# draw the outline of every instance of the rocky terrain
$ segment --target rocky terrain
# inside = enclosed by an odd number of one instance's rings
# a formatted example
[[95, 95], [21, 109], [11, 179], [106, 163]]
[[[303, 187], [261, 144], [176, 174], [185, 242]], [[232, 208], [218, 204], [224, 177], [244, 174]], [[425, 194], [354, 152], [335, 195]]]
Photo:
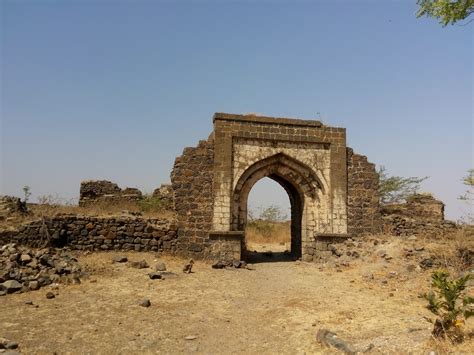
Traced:
[[[472, 239], [461, 236], [443, 239], [412, 237], [372, 236], [331, 246], [332, 257], [321, 263], [290, 262], [268, 252], [260, 261], [243, 267], [227, 264], [213, 268], [211, 263], [195, 262], [190, 274], [181, 272], [188, 260], [161, 255], [151, 252], [90, 252], [42, 249], [36, 250], [10, 246], [3, 249], [2, 262], [15, 263], [14, 272], [25, 276], [14, 278], [23, 285], [19, 291], [0, 297], [0, 336], [14, 348], [7, 350], [25, 353], [330, 353], [339, 353], [336, 349], [322, 344], [316, 337], [319, 331], [328, 329], [356, 349], [367, 349], [370, 354], [409, 353], [426, 354], [433, 350], [437, 353], [469, 354], [474, 344], [473, 337], [474, 325], [471, 319], [464, 326], [466, 341], [460, 344], [432, 340], [431, 333], [432, 325], [423, 318], [431, 315], [419, 293], [429, 290], [431, 272], [442, 266], [456, 276], [472, 271]], [[34, 259], [50, 275], [51, 283], [29, 293], [28, 275], [35, 277], [38, 273], [25, 272]], [[80, 283], [67, 281], [80, 271]], [[21, 257], [27, 254], [32, 260], [22, 266]]]
[[45, 248], [41, 249], [34, 249], [27, 247], [22, 247], [11, 243], [5, 245], [0, 248], [0, 296], [10, 293], [34, 291], [46, 286], [57, 283], [80, 283], [80, 278], [83, 274], [77, 259], [64, 249]]

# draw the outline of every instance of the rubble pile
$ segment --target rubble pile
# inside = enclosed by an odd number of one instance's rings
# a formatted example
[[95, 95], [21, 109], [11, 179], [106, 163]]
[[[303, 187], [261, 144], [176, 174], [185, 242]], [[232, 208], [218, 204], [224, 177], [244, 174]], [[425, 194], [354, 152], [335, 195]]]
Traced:
[[51, 248], [35, 249], [21, 246], [11, 243], [0, 247], [0, 296], [9, 293], [37, 290], [42, 287], [55, 283], [80, 283], [80, 278], [83, 274], [80, 266], [77, 260], [65, 249], [57, 249]]

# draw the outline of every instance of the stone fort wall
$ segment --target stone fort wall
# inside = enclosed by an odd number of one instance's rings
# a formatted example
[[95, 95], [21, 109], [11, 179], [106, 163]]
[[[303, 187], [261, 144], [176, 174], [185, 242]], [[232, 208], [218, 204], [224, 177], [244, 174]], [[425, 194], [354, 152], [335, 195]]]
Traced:
[[[245, 171], [260, 161], [281, 154], [283, 160], [295, 160], [308, 167], [314, 167], [314, 181], [317, 185], [316, 195], [306, 195], [305, 211], [301, 211], [303, 220], [301, 229], [304, 260], [315, 260], [328, 251], [328, 245], [345, 236], [380, 232], [381, 223], [377, 192], [378, 182], [374, 165], [345, 146], [345, 129], [323, 126], [319, 121], [310, 121], [224, 114], [215, 114], [214, 119], [214, 130], [207, 141], [201, 141], [197, 147], [184, 149], [182, 156], [177, 158], [171, 175], [178, 225], [178, 249], [188, 255], [200, 258], [213, 258], [217, 257], [240, 258], [242, 239], [239, 210], [234, 211], [231, 207], [236, 205], [237, 197], [233, 193]], [[264, 175], [269, 172], [262, 169]]]
[[0, 231], [0, 245], [13, 242], [34, 247], [54, 246], [58, 247], [67, 246], [73, 249], [94, 251], [101, 250], [126, 250], [163, 252], [173, 254], [177, 252], [177, 228], [176, 221], [172, 219], [160, 218], [120, 217], [96, 217], [72, 215], [59, 215], [54, 217], [34, 221], [24, 224], [16, 230]]
[[[288, 192], [292, 209], [291, 246], [304, 261], [319, 260], [330, 254], [330, 245], [351, 237], [378, 233], [382, 231], [397, 235], [409, 235], [430, 232], [436, 234], [453, 231], [453, 225], [444, 221], [444, 205], [429, 195], [416, 195], [404, 204], [380, 207], [378, 191], [378, 176], [374, 165], [346, 145], [346, 132], [344, 128], [328, 127], [317, 121], [217, 113], [214, 117], [214, 129], [207, 140], [200, 141], [196, 147], [185, 148], [181, 156], [176, 158], [171, 175], [171, 185], [162, 185], [152, 196], [171, 202], [177, 219], [130, 217], [95, 217], [64, 215], [44, 219], [23, 225], [19, 230], [0, 232], [0, 245], [11, 241], [40, 247], [45, 241], [57, 246], [65, 245], [82, 250], [142, 250], [163, 252], [203, 259], [241, 259], [245, 246], [244, 230], [247, 216], [247, 197], [254, 183], [263, 177], [271, 177]], [[100, 180], [82, 182], [80, 192], [80, 205], [84, 206], [105, 201], [140, 201], [144, 196], [138, 189], [128, 188], [122, 189], [110, 181]]]

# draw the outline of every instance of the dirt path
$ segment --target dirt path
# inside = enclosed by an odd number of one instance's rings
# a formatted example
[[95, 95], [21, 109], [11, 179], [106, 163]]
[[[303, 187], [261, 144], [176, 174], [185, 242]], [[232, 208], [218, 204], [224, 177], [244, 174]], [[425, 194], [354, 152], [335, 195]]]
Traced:
[[[430, 325], [422, 317], [428, 315], [423, 301], [417, 298], [420, 280], [427, 283], [430, 274], [421, 272], [413, 279], [397, 277], [367, 279], [362, 276], [366, 271], [356, 267], [340, 269], [333, 267], [323, 268], [317, 264], [286, 262], [254, 264], [254, 271], [240, 269], [214, 270], [207, 264], [197, 262], [191, 275], [181, 273], [182, 260], [173, 258], [160, 258], [177, 275], [161, 280], [150, 280], [146, 274], [152, 269], [134, 269], [125, 264], [111, 264], [114, 253], [100, 253], [80, 257], [79, 261], [91, 270], [91, 276], [80, 285], [58, 286], [56, 299], [46, 299], [45, 295], [49, 288], [22, 294], [0, 297], [0, 335], [20, 343], [20, 350], [25, 353], [178, 353], [248, 353], [263, 354], [286, 353], [326, 353], [331, 352], [316, 342], [315, 335], [319, 328], [328, 328], [362, 349], [372, 342], [376, 347], [369, 353], [422, 353], [430, 348]], [[129, 260], [146, 259], [151, 266], [156, 264], [156, 255], [143, 253], [128, 253]], [[139, 307], [138, 302], [146, 296], [153, 304], [148, 308]], [[372, 271], [389, 274], [391, 265]], [[469, 349], [469, 343], [457, 350]], [[34, 305], [27, 305], [24, 301], [33, 301]]]

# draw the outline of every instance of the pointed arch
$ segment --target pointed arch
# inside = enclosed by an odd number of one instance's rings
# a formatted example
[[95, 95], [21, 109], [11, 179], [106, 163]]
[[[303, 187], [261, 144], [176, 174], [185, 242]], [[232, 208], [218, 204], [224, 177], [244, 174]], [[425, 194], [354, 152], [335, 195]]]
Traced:
[[253, 164], [241, 175], [235, 185], [232, 198], [232, 230], [244, 230], [247, 222], [247, 210], [248, 196], [252, 188], [256, 182], [265, 177], [270, 178], [280, 184], [285, 190], [289, 196], [291, 208], [291, 245], [292, 253], [297, 256], [301, 256], [302, 227], [305, 202], [305, 199], [309, 199], [318, 200], [318, 194], [324, 194], [327, 190], [323, 182], [310, 167], [291, 157], [283, 153], [278, 153]]

